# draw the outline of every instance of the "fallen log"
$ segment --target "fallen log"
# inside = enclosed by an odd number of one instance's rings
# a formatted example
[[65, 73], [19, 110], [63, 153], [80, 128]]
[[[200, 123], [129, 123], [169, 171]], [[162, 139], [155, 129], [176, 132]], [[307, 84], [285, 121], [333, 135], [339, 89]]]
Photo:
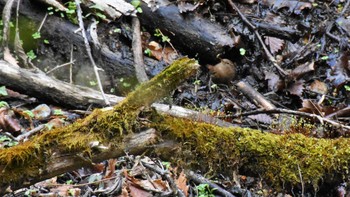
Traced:
[[[135, 129], [138, 130], [145, 127], [141, 124], [138, 126], [136, 118], [142, 106], [148, 106], [158, 99], [166, 95], [180, 83], [195, 73], [198, 67], [194, 60], [184, 58], [174, 62], [174, 66], [170, 67], [163, 72], [163, 74], [142, 85], [139, 89], [111, 110], [106, 111], [96, 110], [86, 118], [67, 127], [54, 130], [35, 137], [31, 140], [12, 148], [0, 150], [0, 192], [4, 192], [9, 186], [13, 189], [25, 186], [29, 183], [33, 183], [39, 180], [58, 175], [64, 171], [74, 168], [73, 163], [68, 161], [77, 161], [78, 164], [87, 165], [88, 161], [96, 161], [96, 155], [100, 155], [98, 161], [106, 160], [110, 155], [119, 156], [108, 151], [116, 151], [116, 153], [122, 153], [125, 151], [131, 151], [136, 153], [143, 150], [137, 141], [138, 146], [131, 146], [123, 143], [128, 142], [133, 138]], [[141, 144], [155, 143], [155, 137], [146, 137], [148, 140], [141, 140]], [[102, 146], [91, 146], [97, 142]], [[57, 165], [58, 159], [62, 159], [60, 163], [61, 164]], [[68, 155], [68, 157], [61, 157], [61, 155]], [[78, 162], [80, 156], [82, 161]], [[53, 167], [49, 165], [56, 164]]]
[[[35, 137], [29, 141], [14, 147], [0, 150], [0, 188], [2, 192], [9, 187], [16, 189], [79, 167], [88, 166], [93, 162], [101, 161], [110, 157], [117, 157], [123, 155], [124, 151], [137, 154], [147, 151], [148, 154], [157, 154], [162, 157], [184, 167], [197, 169], [208, 172], [231, 174], [238, 169], [248, 173], [259, 174], [262, 178], [278, 187], [296, 186], [300, 184], [316, 188], [323, 183], [332, 183], [341, 181], [341, 175], [346, 175], [349, 167], [350, 154], [349, 139], [321, 139], [309, 138], [300, 134], [277, 135], [256, 130], [234, 127], [222, 128], [209, 124], [187, 120], [159, 114], [141, 106], [148, 106], [160, 97], [165, 95], [179, 83], [192, 74], [197, 67], [194, 61], [186, 58], [177, 61], [160, 75], [141, 86], [111, 110], [106, 111], [96, 110], [86, 118], [66, 127], [53, 130]], [[140, 140], [135, 142], [135, 138]]]
[[234, 47], [235, 43], [223, 26], [211, 22], [207, 19], [199, 17], [194, 14], [188, 13], [184, 14], [180, 12], [177, 6], [167, 1], [162, 1], [157, 4], [157, 9], [153, 10], [150, 5], [143, 3], [141, 5], [143, 12], [140, 16], [141, 24], [151, 31], [159, 29], [171, 38], [171, 42], [182, 52], [188, 55], [197, 56], [197, 54], [199, 59], [211, 62], [216, 61], [218, 55], [223, 55]]
[[[91, 64], [89, 59], [86, 55], [86, 51], [82, 35], [74, 32], [80, 27], [67, 20], [62, 20], [62, 17], [51, 15], [47, 17], [40, 33], [42, 38], [44, 38], [50, 42], [50, 44], [45, 44], [41, 42], [37, 42], [27, 38], [24, 41], [24, 45], [28, 48], [33, 49], [41, 61], [34, 61], [36, 66], [43, 70], [49, 66], [52, 68], [65, 63], [69, 61], [71, 52], [71, 45], [74, 45], [74, 55], [75, 63], [73, 67], [73, 72], [76, 76], [79, 73], [91, 74], [87, 72]], [[93, 48], [93, 55], [97, 62], [98, 66], [102, 68], [108, 76], [113, 86], [116, 79], [123, 77], [126, 78], [135, 76], [135, 72], [132, 52], [126, 44], [119, 40], [122, 49], [111, 51], [107, 44], [117, 42], [114, 40], [107, 40], [105, 44], [104, 41], [101, 49], [97, 49]], [[46, 7], [44, 5], [27, 0], [22, 0], [20, 6], [19, 11], [20, 15], [29, 19], [38, 26], [45, 16]], [[157, 61], [147, 57], [145, 57], [145, 64], [148, 68], [152, 68], [157, 65]], [[61, 80], [68, 80], [68, 74], [64, 69], [61, 73], [59, 72], [54, 76]], [[20, 32], [23, 31], [34, 31], [27, 27], [19, 27]], [[7, 0], [0, 0], [0, 8], [2, 9]], [[152, 70], [150, 69], [149, 74], [153, 76]], [[16, 9], [14, 4], [12, 12]]]

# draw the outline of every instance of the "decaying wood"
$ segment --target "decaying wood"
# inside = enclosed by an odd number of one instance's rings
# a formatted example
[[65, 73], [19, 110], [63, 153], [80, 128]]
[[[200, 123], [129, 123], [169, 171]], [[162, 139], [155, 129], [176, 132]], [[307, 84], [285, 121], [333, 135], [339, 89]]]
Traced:
[[[86, 55], [83, 37], [79, 34], [74, 33], [79, 27], [66, 20], [62, 20], [59, 16], [50, 15], [47, 19], [41, 31], [41, 36], [50, 41], [50, 45], [42, 45], [40, 52], [47, 50], [50, 51], [56, 51], [55, 55], [60, 57], [65, 56], [67, 60], [69, 59], [71, 46], [72, 44], [74, 47], [75, 69], [77, 64], [87, 66], [91, 63]], [[106, 73], [113, 75], [116, 80], [119, 77], [129, 77], [134, 76], [135, 73], [133, 64], [132, 51], [130, 50], [121, 50], [111, 51], [106, 44], [102, 43], [102, 48], [97, 50], [93, 49], [94, 58], [98, 59], [98, 65], [102, 67]], [[45, 15], [45, 9], [33, 1], [27, 0], [21, 0], [20, 8], [19, 11], [21, 15], [39, 23], [41, 22]], [[43, 66], [41, 65], [48, 64], [60, 65], [67, 62], [57, 62], [54, 58], [37, 64], [38, 68]], [[145, 64], [147, 67], [151, 67], [157, 63], [155, 60], [145, 57]], [[0, 0], [0, 7], [2, 8], [7, 2], [7, 0]], [[62, 48], [57, 48], [54, 46], [59, 46]], [[12, 9], [15, 9], [14, 5]]]
[[106, 97], [103, 88], [102, 83], [100, 77], [99, 72], [98, 72], [100, 68], [98, 68], [92, 55], [92, 51], [88, 40], [86, 35], [86, 31], [84, 25], [84, 24], [81, 7], [80, 6], [80, 2], [79, 0], [75, 0], [77, 16], [78, 18], [80, 31], [83, 38], [87, 54], [91, 63], [92, 64], [96, 79], [99, 89], [104, 100], [106, 105], [110, 105], [109, 101]]
[[145, 70], [145, 67], [143, 57], [142, 43], [141, 36], [141, 31], [140, 22], [138, 18], [136, 17], [132, 17], [132, 26], [133, 32], [132, 43], [132, 47], [134, 59], [134, 64], [136, 76], [138, 80], [139, 83], [141, 83], [149, 80]]
[[[139, 154], [145, 152], [156, 153], [181, 165], [198, 168], [204, 172], [212, 171], [230, 174], [237, 169], [242, 169], [248, 172], [259, 174], [264, 180], [272, 182], [276, 185], [291, 186], [299, 185], [302, 177], [306, 186], [314, 186], [316, 190], [319, 184], [340, 181], [342, 176], [348, 173], [350, 157], [349, 139], [322, 139], [308, 138], [299, 134], [277, 135], [249, 129], [233, 128], [221, 128], [208, 124], [181, 119], [159, 114], [152, 111], [142, 110], [142, 106], [147, 106], [165, 95], [194, 72], [195, 65], [193, 60], [183, 59], [181, 65], [192, 65], [187, 68], [183, 67], [175, 69], [169, 68], [164, 71], [165, 74], [159, 76], [142, 86], [114, 108], [108, 111], [96, 110], [90, 116], [67, 127], [56, 129], [35, 137], [29, 141], [14, 147], [0, 150], [0, 191], [4, 192], [9, 185], [13, 190], [79, 167], [91, 165], [91, 163], [122, 155], [126, 152], [133, 154]], [[62, 87], [61, 83], [53, 84], [49, 81], [39, 81], [35, 78], [47, 79], [43, 73], [38, 72], [33, 74], [23, 69], [11, 67], [8, 63], [1, 61], [0, 83], [26, 93], [31, 90], [30, 95], [47, 93], [43, 95], [57, 102], [65, 101], [64, 94], [52, 95], [52, 92], [62, 92], [66, 88], [72, 93], [78, 95], [87, 91], [78, 92], [83, 89], [68, 85]], [[24, 84], [29, 84], [38, 89], [23, 88]], [[150, 120], [145, 122], [138, 120], [139, 115]], [[75, 105], [79, 106], [79, 99], [72, 101]], [[84, 99], [90, 96], [91, 100], [97, 99], [90, 95], [85, 95]], [[11, 81], [3, 77], [12, 76]], [[144, 132], [147, 127], [152, 128]]]
[[162, 5], [157, 4], [158, 8], [154, 11], [150, 8], [151, 5], [142, 4], [142, 8], [143, 12], [140, 18], [142, 25], [152, 30], [159, 29], [171, 38], [171, 42], [176, 46], [176, 48], [188, 55], [198, 55], [199, 59], [211, 62], [216, 61], [218, 55], [222, 55], [234, 46], [234, 42], [227, 31], [222, 26], [213, 23], [206, 19], [190, 14], [181, 14], [177, 6], [167, 1], [158, 1]]
[[[13, 148], [0, 150], [0, 168], [1, 172], [0, 179], [0, 191], [4, 192], [7, 187], [11, 184], [12, 188], [16, 188], [34, 180], [40, 180], [63, 173], [62, 170], [68, 170], [74, 168], [76, 162], [83, 166], [96, 159], [94, 155], [111, 155], [109, 151], [114, 151], [121, 155], [125, 151], [129, 153], [135, 145], [130, 144], [130, 138], [134, 137], [132, 122], [135, 121], [132, 110], [138, 110], [143, 104], [147, 106], [151, 104], [156, 100], [166, 95], [180, 83], [195, 73], [198, 67], [194, 60], [183, 58], [173, 63], [177, 66], [167, 68], [163, 75], [159, 75], [147, 83], [142, 85], [138, 90], [130, 94], [127, 100], [122, 101], [115, 109], [102, 113], [98, 110], [93, 113], [86, 119], [81, 122], [79, 121], [69, 126], [69, 129], [63, 128], [44, 133], [44, 134]], [[144, 137], [138, 136], [138, 138], [147, 138], [145, 142], [141, 140], [143, 147], [145, 147], [156, 142], [155, 137], [149, 137], [149, 134], [143, 132]], [[106, 128], [103, 129], [95, 127], [100, 123], [94, 122], [100, 118], [104, 119]], [[113, 126], [108, 129], [109, 121], [120, 121], [117, 127]], [[143, 149], [138, 140], [135, 150], [140, 151]], [[118, 144], [110, 144], [109, 140], [114, 139], [120, 142]], [[166, 82], [162, 83], [165, 76], [173, 76], [173, 79], [167, 78]], [[119, 116], [117, 111], [125, 115]], [[62, 157], [68, 153], [69, 157]], [[95, 145], [96, 142], [103, 145]], [[84, 152], [89, 154], [84, 156]], [[130, 117], [121, 117], [130, 115]], [[92, 161], [89, 156], [92, 156]], [[18, 166], [19, 162], [22, 165]], [[125, 110], [124, 112], [119, 110]], [[57, 163], [59, 161], [63, 162]]]
[[236, 84], [236, 85], [239, 90], [256, 105], [256, 106], [261, 107], [267, 110], [270, 110], [276, 108], [272, 103], [271, 103], [261, 94], [248, 84], [242, 81], [241, 81]]
[[[4, 61], [0, 61], [0, 84], [5, 85], [25, 94], [32, 95], [41, 95], [40, 97], [44, 100], [49, 100], [54, 102], [63, 104], [67, 102], [68, 106], [74, 106], [74, 105], [78, 108], [87, 108], [86, 101], [90, 101], [92, 105], [100, 106], [104, 106], [104, 101], [99, 92], [80, 86], [75, 86], [71, 84], [60, 81], [47, 76], [45, 73], [37, 71], [36, 73], [17, 67], [17, 68]], [[111, 95], [107, 95], [108, 100], [120, 101], [122, 98]], [[70, 95], [74, 95], [74, 97], [68, 96]]]
[[[156, 114], [151, 111], [140, 111], [142, 106], [147, 106], [166, 94], [179, 83], [184, 80], [183, 76], [188, 76], [193, 73], [193, 67], [176, 67], [171, 66], [164, 73], [141, 86], [113, 109], [105, 111], [97, 110], [86, 118], [67, 127], [56, 129], [45, 133], [15, 147], [0, 150], [0, 181], [1, 191], [10, 186], [14, 189], [48, 178], [73, 169], [106, 159], [110, 156], [114, 157], [122, 155], [124, 151], [137, 154], [146, 150], [150, 153], [156, 153], [183, 166], [197, 168], [203, 171], [213, 170], [219, 172], [230, 174], [239, 168], [249, 172], [259, 174], [264, 180], [273, 182], [277, 185], [296, 185], [300, 183], [299, 174], [300, 172], [306, 185], [317, 187], [321, 180], [328, 183], [338, 181], [340, 176], [329, 176], [329, 174], [346, 174], [350, 161], [350, 154], [349, 139], [342, 138], [333, 140], [309, 138], [299, 134], [276, 135], [250, 129], [232, 128], [220, 128], [212, 125]], [[194, 65], [194, 61], [183, 59], [176, 62], [182, 65]], [[141, 122], [137, 120], [139, 114], [148, 117], [149, 121]], [[136, 135], [140, 142], [131, 145], [132, 139], [136, 139]], [[155, 129], [143, 131], [147, 126]]]
[[[100, 92], [97, 91], [90, 88], [74, 85], [49, 77], [43, 73], [40, 72], [36, 73], [31, 72], [25, 69], [19, 68], [4, 61], [0, 61], [0, 84], [26, 94], [34, 96], [40, 95], [40, 97], [43, 101], [47, 101], [77, 109], [86, 109], [92, 106], [99, 107], [104, 106], [104, 100]], [[199, 121], [226, 127], [233, 126], [232, 124], [202, 113], [177, 106], [170, 107], [169, 105], [154, 103], [152, 105], [157, 111], [171, 115], [175, 117], [179, 117], [197, 121]], [[114, 105], [122, 101], [125, 97], [114, 96], [116, 95], [105, 94], [110, 103]]]

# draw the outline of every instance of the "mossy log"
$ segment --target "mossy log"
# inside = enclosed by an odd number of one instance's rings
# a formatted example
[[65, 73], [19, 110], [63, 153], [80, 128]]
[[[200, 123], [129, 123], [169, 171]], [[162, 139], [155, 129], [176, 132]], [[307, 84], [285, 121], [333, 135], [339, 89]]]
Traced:
[[156, 100], [166, 95], [180, 83], [194, 73], [198, 67], [194, 60], [182, 58], [149, 82], [142, 85], [132, 93], [125, 100], [109, 111], [96, 110], [88, 117], [64, 128], [59, 128], [35, 137], [29, 141], [14, 147], [0, 150], [0, 187], [2, 194], [9, 185], [13, 190], [62, 173], [71, 170], [110, 158], [123, 155], [124, 151], [133, 154], [140, 154], [146, 151], [150, 154], [158, 154], [164, 158], [185, 167], [196, 168], [206, 172], [231, 174], [238, 169], [253, 173], [258, 174], [265, 180], [273, 183], [277, 186], [288, 185], [296, 186], [302, 182], [307, 186], [317, 187], [323, 181], [339, 181], [347, 175], [350, 157], [349, 139], [321, 139], [309, 138], [299, 134], [277, 135], [256, 130], [237, 128], [222, 128], [205, 123], [191, 121], [159, 114], [153, 110], [146, 108]]
[[[89, 165], [93, 162], [103, 161], [108, 158], [124, 155], [124, 151], [136, 153], [142, 153], [145, 149], [145, 144], [155, 142], [157, 138], [144, 134], [143, 140], [133, 142], [136, 132], [146, 127], [137, 118], [143, 106], [149, 106], [158, 99], [167, 95], [182, 82], [197, 72], [199, 66], [194, 59], [182, 58], [175, 62], [161, 73], [148, 82], [141, 85], [123, 101], [117, 105], [111, 110], [106, 111], [96, 110], [86, 118], [66, 127], [52, 130], [14, 147], [0, 150], [0, 193], [5, 191], [10, 185], [12, 189], [19, 188], [53, 176], [58, 175], [68, 170], [72, 170], [79, 167]], [[58, 160], [67, 165], [59, 164]]]

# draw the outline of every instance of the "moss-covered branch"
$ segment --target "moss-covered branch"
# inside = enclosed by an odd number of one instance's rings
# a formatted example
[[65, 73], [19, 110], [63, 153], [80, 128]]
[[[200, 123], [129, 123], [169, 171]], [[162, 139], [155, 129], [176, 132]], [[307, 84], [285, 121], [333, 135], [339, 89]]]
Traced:
[[319, 139], [307, 137], [301, 134], [294, 134], [278, 135], [257, 130], [240, 128], [236, 127], [232, 128], [222, 128], [204, 123], [192, 122], [187, 120], [170, 117], [166, 117], [160, 122], [154, 124], [162, 134], [163, 138], [174, 139], [182, 143], [182, 148], [178, 150], [177, 155], [173, 154], [175, 160], [181, 159], [181, 164], [190, 166], [208, 172], [231, 174], [234, 170], [239, 169], [249, 173], [259, 175], [266, 181], [272, 183], [279, 188], [290, 186], [295, 186], [301, 183], [299, 173], [301, 173], [302, 179], [306, 186], [313, 186], [316, 190], [319, 184], [324, 182], [331, 183], [339, 182], [346, 178], [349, 170], [350, 158], [350, 139], [343, 138], [335, 139]]
[[[59, 128], [35, 137], [29, 141], [11, 148], [0, 150], [0, 193], [5, 191], [8, 186], [15, 188], [22, 186], [25, 182], [29, 182], [43, 178], [47, 178], [48, 169], [50, 164], [56, 155], [61, 155], [65, 153], [72, 155], [77, 154], [82, 160], [93, 161], [101, 152], [90, 146], [92, 142], [98, 142], [103, 145], [109, 147], [109, 151], [114, 148], [119, 150], [127, 148], [126, 141], [134, 136], [133, 132], [144, 126], [137, 122], [137, 117], [141, 106], [148, 106], [156, 100], [161, 98], [176, 87], [183, 81], [195, 73], [199, 66], [194, 59], [182, 58], [177, 60], [163, 72], [147, 83], [141, 85], [122, 102], [109, 111], [95, 110], [91, 115], [68, 126], [63, 128]], [[51, 173], [52, 176], [58, 175], [59, 171]]]
[[[184, 58], [177, 61], [160, 75], [141, 86], [127, 97], [124, 101], [109, 111], [95, 110], [90, 116], [67, 127], [54, 130], [35, 137], [30, 141], [12, 148], [0, 150], [0, 189], [2, 190], [10, 185], [17, 189], [19, 184], [49, 177], [45, 174], [49, 172], [51, 177], [63, 171], [50, 172], [48, 165], [54, 163], [57, 155], [70, 155], [70, 161], [77, 160], [78, 165], [88, 165], [90, 161], [99, 161], [108, 157], [110, 152], [114, 150], [115, 154], [110, 154], [111, 158], [117, 156], [125, 150], [131, 150], [127, 147], [131, 140], [141, 128], [151, 127], [156, 128], [160, 141], [174, 141], [181, 144], [176, 151], [167, 149], [168, 153], [171, 151], [170, 159], [181, 165], [200, 169], [206, 172], [211, 172], [232, 174], [236, 169], [240, 169], [257, 174], [278, 186], [285, 185], [296, 185], [301, 182], [300, 173], [304, 183], [309, 186], [317, 187], [321, 181], [338, 181], [343, 178], [338, 174], [347, 175], [349, 166], [350, 154], [349, 139], [321, 139], [309, 138], [299, 134], [277, 135], [250, 129], [234, 128], [222, 128], [212, 125], [161, 115], [153, 111], [141, 111], [141, 106], [148, 106], [158, 99], [164, 96], [189, 76], [195, 72], [197, 66], [193, 59]], [[157, 136], [145, 141], [147, 145], [137, 145], [135, 153], [158, 143]], [[109, 152], [92, 148], [89, 144], [96, 141], [107, 147]], [[150, 120], [146, 123], [138, 121], [140, 112]], [[71, 169], [75, 166], [69, 167], [60, 169]]]

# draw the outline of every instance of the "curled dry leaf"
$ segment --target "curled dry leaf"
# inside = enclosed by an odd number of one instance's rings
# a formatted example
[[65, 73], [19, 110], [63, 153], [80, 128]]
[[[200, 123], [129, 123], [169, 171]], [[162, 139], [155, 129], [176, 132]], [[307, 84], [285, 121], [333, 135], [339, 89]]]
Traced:
[[322, 107], [318, 104], [313, 102], [314, 101], [308, 100], [303, 100], [302, 104], [302, 108], [299, 109], [299, 111], [305, 112], [313, 114], [319, 115], [323, 117], [324, 115]]
[[332, 82], [333, 86], [338, 89], [340, 89], [346, 82], [350, 81], [349, 74], [350, 76], [350, 69], [349, 58], [350, 52], [343, 52], [335, 65], [331, 69], [327, 71], [327, 79]]
[[314, 61], [310, 62], [307, 62], [303, 64], [296, 67], [290, 74], [291, 77], [297, 79], [299, 79], [307, 73], [311, 71], [312, 71], [316, 70], [314, 68]]
[[269, 81], [268, 82], [268, 86], [269, 90], [273, 91], [277, 91], [278, 89], [278, 85], [280, 81], [280, 77], [277, 75], [275, 73], [266, 71], [265, 74], [265, 80]]
[[327, 94], [328, 90], [327, 85], [325, 83], [318, 80], [313, 81], [310, 85], [309, 88], [309, 90], [310, 90], [317, 93], [322, 94]]
[[188, 190], [189, 188], [186, 183], [187, 181], [186, 175], [185, 175], [184, 171], [182, 171], [179, 176], [175, 181], [176, 184], [179, 189], [183, 191], [184, 195], [187, 197], [188, 195]]
[[128, 183], [128, 188], [130, 192], [130, 196], [135, 197], [152, 197], [153, 195], [151, 193], [137, 187], [130, 183], [129, 185]]
[[256, 0], [239, 0], [240, 3], [248, 4], [252, 4], [258, 1]]
[[312, 4], [309, 2], [303, 2], [295, 0], [262, 0], [261, 3], [266, 6], [273, 6], [274, 11], [275, 10], [278, 10], [284, 8], [288, 8], [288, 10], [290, 13], [299, 14], [301, 13], [301, 11], [307, 8], [307, 9], [311, 9], [312, 8]]
[[18, 121], [18, 120], [13, 118], [14, 116], [13, 111], [6, 108], [1, 108], [0, 111], [0, 129], [1, 129], [6, 132], [19, 132], [21, 129], [21, 127]]
[[151, 51], [151, 55], [158, 60], [162, 60], [168, 64], [171, 64], [176, 58], [177, 60], [178, 55], [177, 54], [171, 47], [167, 47], [163, 48], [160, 44], [154, 41], [151, 41], [148, 45], [148, 47]]
[[43, 120], [49, 118], [50, 114], [51, 114], [51, 110], [49, 106], [45, 104], [40, 104], [42, 105], [39, 105], [32, 110], [33, 114], [34, 114], [34, 118], [38, 120]]
[[189, 11], [191, 12], [195, 10], [200, 4], [200, 2], [195, 3], [197, 4], [192, 4], [184, 1], [180, 1], [178, 4], [178, 8], [180, 13], [185, 13]]

